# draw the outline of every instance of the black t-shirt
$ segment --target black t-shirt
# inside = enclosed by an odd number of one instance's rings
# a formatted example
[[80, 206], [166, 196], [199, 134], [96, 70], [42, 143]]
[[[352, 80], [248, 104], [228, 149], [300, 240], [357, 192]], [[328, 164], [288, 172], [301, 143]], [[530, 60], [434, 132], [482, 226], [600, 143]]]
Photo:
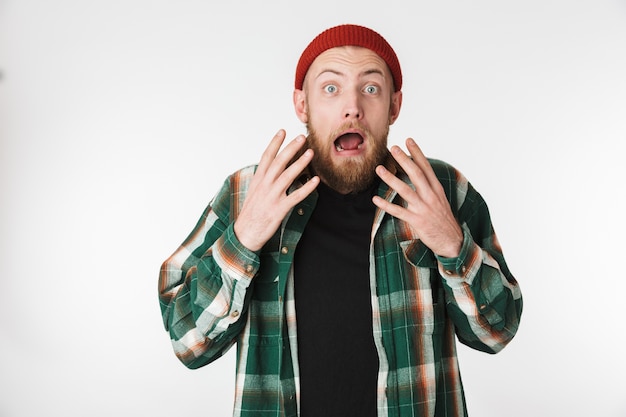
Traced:
[[376, 397], [378, 366], [378, 357], [373, 338], [371, 296], [369, 273], [369, 246], [375, 207], [371, 200], [378, 184], [363, 193], [342, 195], [321, 183], [318, 187], [318, 202], [295, 252], [295, 296], [301, 395], [301, 416], [306, 417], [357, 417], [376, 416]]

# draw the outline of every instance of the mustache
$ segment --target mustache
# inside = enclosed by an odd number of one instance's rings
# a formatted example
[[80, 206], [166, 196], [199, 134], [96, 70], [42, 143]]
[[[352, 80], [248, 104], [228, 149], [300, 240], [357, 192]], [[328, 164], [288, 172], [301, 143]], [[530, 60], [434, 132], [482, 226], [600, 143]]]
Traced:
[[364, 139], [371, 140], [372, 138], [372, 134], [370, 130], [364, 125], [357, 121], [350, 121], [352, 122], [347, 122], [340, 126], [332, 132], [329, 136], [330, 141], [333, 141], [340, 136], [345, 132], [349, 130], [357, 130], [363, 133]]
[[[352, 129], [357, 130], [363, 133], [363, 140], [373, 140], [373, 135], [369, 128], [357, 121], [350, 121], [352, 122], [347, 122], [341, 125], [337, 128], [332, 131], [328, 136], [329, 142], [331, 143], [334, 141], [345, 132]], [[311, 141], [315, 138], [319, 139], [319, 136], [315, 130], [307, 122], [306, 127], [307, 132], [306, 141], [307, 147], [311, 147]], [[299, 154], [301, 155], [306, 149], [303, 148]]]

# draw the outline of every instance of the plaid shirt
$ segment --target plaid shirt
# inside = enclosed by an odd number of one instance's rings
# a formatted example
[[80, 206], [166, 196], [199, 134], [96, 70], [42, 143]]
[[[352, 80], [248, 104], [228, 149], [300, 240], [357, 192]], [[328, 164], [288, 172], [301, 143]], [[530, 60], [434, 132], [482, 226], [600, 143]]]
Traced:
[[[374, 337], [379, 359], [377, 403], [379, 416], [437, 416], [458, 417], [467, 415], [454, 338], [473, 348], [490, 353], [499, 352], [516, 334], [522, 310], [522, 297], [519, 287], [506, 265], [484, 200], [458, 171], [441, 161], [431, 160], [431, 164], [443, 186], [451, 206], [465, 234], [461, 254], [455, 258], [439, 258], [423, 244], [407, 224], [378, 209], [373, 224], [370, 249], [370, 282], [373, 312], [372, 319]], [[237, 368], [234, 416], [297, 416], [299, 394], [297, 340], [293, 278], [293, 258], [296, 246], [316, 202], [315, 192], [292, 210], [272, 239], [258, 252], [249, 251], [236, 238], [233, 227], [255, 169], [252, 165], [231, 175], [208, 207], [187, 239], [162, 265], [159, 283], [160, 305], [165, 326], [170, 335], [175, 354], [189, 368], [201, 367], [222, 356], [233, 344], [237, 344]], [[378, 195], [397, 204], [406, 204], [394, 191], [381, 182]], [[408, 182], [406, 175], [399, 173], [399, 177]]]

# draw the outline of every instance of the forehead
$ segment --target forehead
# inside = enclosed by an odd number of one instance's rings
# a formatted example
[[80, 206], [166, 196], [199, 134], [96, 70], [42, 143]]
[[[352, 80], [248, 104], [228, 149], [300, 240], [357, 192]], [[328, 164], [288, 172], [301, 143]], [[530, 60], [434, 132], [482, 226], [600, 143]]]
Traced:
[[385, 78], [391, 79], [391, 74], [386, 63], [381, 57], [371, 50], [366, 48], [355, 46], [342, 46], [329, 49], [320, 54], [312, 63], [306, 77], [316, 77], [322, 73], [327, 71], [345, 74], [353, 72], [358, 73], [379, 73]]

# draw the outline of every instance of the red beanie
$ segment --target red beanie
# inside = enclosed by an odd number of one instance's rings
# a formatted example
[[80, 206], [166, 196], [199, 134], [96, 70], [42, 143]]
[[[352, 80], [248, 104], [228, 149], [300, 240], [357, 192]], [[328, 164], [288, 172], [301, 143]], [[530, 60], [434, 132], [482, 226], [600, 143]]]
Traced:
[[362, 26], [346, 24], [333, 27], [319, 34], [307, 47], [302, 54], [297, 65], [295, 80], [295, 89], [302, 89], [305, 76], [310, 66], [318, 55], [331, 48], [342, 46], [355, 46], [364, 47], [371, 50], [377, 54], [387, 63], [393, 78], [395, 91], [400, 91], [402, 86], [402, 75], [400, 65], [397, 57], [394, 51], [387, 41], [378, 33], [368, 28]]

